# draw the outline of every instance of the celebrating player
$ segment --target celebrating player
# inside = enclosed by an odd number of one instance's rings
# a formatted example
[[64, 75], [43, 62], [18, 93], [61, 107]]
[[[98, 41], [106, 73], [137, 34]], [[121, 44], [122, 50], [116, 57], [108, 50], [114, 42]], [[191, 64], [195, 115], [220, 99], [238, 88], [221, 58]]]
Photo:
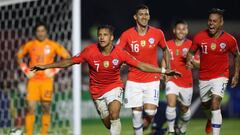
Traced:
[[[186, 37], [188, 33], [188, 26], [187, 22], [183, 20], [180, 20], [175, 23], [173, 30], [173, 34], [175, 35], [175, 38], [171, 40], [167, 41], [167, 43], [171, 56], [171, 67], [172, 69], [176, 69], [178, 71], [182, 74], [182, 78], [170, 78], [170, 80], [167, 80], [166, 86], [167, 104], [168, 104], [166, 110], [166, 117], [168, 121], [168, 135], [174, 135], [175, 133], [174, 129], [176, 114], [176, 101], [178, 100], [180, 104], [180, 108], [181, 116], [179, 124], [180, 131], [180, 135], [184, 135], [186, 132], [187, 128], [187, 124], [191, 117], [191, 111], [189, 107], [191, 103], [192, 95], [193, 91], [192, 84], [193, 86], [192, 74], [191, 70], [186, 67], [186, 59], [188, 51], [191, 47], [192, 41], [186, 38]], [[193, 66], [198, 67], [200, 62], [194, 59], [192, 60]]]
[[[136, 22], [136, 27], [130, 28], [123, 33], [117, 43], [119, 47], [123, 48], [128, 51], [128, 52], [139, 60], [153, 65], [158, 66], [157, 59], [157, 50], [158, 44], [163, 49], [165, 62], [166, 60], [167, 69], [170, 69], [170, 57], [168, 47], [167, 49], [165, 38], [163, 33], [161, 30], [148, 25], [149, 19], [150, 19], [149, 8], [145, 5], [141, 5], [136, 8], [135, 13], [133, 17]], [[133, 119], [132, 119], [134, 131], [136, 135], [143, 135], [143, 123], [142, 114], [143, 108], [147, 116], [146, 122], [151, 123], [152, 117], [156, 114], [159, 98], [159, 94], [160, 74], [143, 72], [135, 67], [130, 67], [128, 75], [128, 79], [126, 83], [125, 96], [124, 102], [126, 108], [132, 108]], [[162, 68], [163, 72], [166, 69]]]
[[[20, 48], [17, 54], [17, 58], [21, 69], [26, 75], [29, 78], [27, 86], [27, 112], [25, 120], [26, 135], [33, 135], [33, 128], [35, 120], [35, 110], [37, 102], [40, 101], [42, 106], [43, 115], [42, 116], [42, 129], [41, 134], [46, 135], [51, 121], [50, 112], [51, 101], [53, 92], [53, 84], [54, 76], [58, 71], [60, 69], [51, 69], [42, 71], [34, 72], [30, 71], [30, 67], [41, 64], [48, 64], [53, 62], [56, 55], [58, 55], [65, 59], [70, 57], [70, 56], [66, 49], [57, 43], [47, 38], [47, 26], [43, 23], [38, 23], [35, 28], [35, 33], [36, 39], [28, 42]], [[29, 65], [23, 62], [23, 57], [28, 54], [30, 59]]]
[[222, 29], [224, 24], [223, 17], [223, 10], [214, 8], [209, 12], [208, 23], [208, 29], [202, 31], [196, 34], [194, 38], [193, 43], [188, 54], [187, 61], [187, 66], [192, 66], [191, 60], [193, 56], [198, 49], [200, 50], [200, 58], [201, 64], [200, 62], [199, 77], [200, 81], [199, 83], [200, 93], [202, 104], [208, 119], [208, 122], [206, 128], [207, 133], [213, 132], [213, 135], [220, 135], [220, 129], [222, 122], [222, 118], [220, 106], [221, 105], [221, 101], [224, 95], [228, 81], [229, 75], [229, 53], [232, 53], [235, 59], [234, 66], [235, 64], [233, 79], [232, 77], [231, 87], [235, 87], [237, 85], [239, 76], [239, 53], [238, 46], [236, 40], [233, 36], [226, 32]]
[[113, 43], [113, 28], [108, 25], [103, 25], [98, 28], [98, 43], [90, 45], [83, 50], [82, 52], [70, 59], [65, 60], [58, 62], [46, 65], [33, 67], [32, 70], [42, 70], [50, 68], [61, 68], [68, 67], [74, 64], [79, 64], [83, 62], [87, 62], [89, 66], [90, 70], [90, 93], [93, 99], [100, 116], [106, 128], [110, 129], [110, 135], [120, 135], [121, 127], [120, 119], [119, 118], [119, 114], [121, 106], [122, 98], [122, 89], [123, 85], [120, 76], [120, 68], [123, 63], [126, 63], [143, 71], [147, 72], [151, 72], [164, 73], [167, 75], [180, 75], [174, 71], [166, 70], [168, 71], [162, 71], [162, 69], [155, 67], [151, 65], [140, 62], [130, 55], [125, 51], [117, 47], [113, 46], [112, 41]]

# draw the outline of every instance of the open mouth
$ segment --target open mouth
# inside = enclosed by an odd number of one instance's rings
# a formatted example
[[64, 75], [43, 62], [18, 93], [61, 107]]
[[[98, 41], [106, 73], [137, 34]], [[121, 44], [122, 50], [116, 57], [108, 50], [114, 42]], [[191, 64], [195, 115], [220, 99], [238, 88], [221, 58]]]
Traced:
[[209, 29], [210, 32], [214, 32], [215, 31], [215, 27], [214, 26], [210, 26]]
[[104, 41], [100, 41], [99, 40], [100, 44], [104, 44], [106, 42]]

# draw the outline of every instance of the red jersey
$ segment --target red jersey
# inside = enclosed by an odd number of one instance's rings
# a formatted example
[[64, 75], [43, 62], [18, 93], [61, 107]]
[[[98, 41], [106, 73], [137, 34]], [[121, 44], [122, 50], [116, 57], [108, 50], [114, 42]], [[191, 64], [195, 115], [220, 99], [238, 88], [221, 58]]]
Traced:
[[[158, 67], [157, 56], [157, 47], [159, 44], [161, 48], [165, 48], [166, 47], [166, 43], [165, 38], [163, 32], [159, 29], [149, 26], [147, 32], [144, 36], [139, 35], [135, 27], [133, 27], [129, 29], [124, 32], [123, 33], [118, 41], [117, 45], [122, 48], [123, 48], [133, 56], [140, 61], [150, 64], [151, 64]], [[129, 70], [128, 76], [128, 80], [130, 80], [136, 82], [143, 82], [143, 83], [147, 82], [156, 81], [160, 80], [160, 74], [154, 73], [150, 73], [144, 72], [139, 70], [134, 67], [130, 67]]]
[[[171, 56], [171, 62], [170, 60], [171, 69], [173, 69], [181, 73], [182, 75], [182, 77], [177, 77], [179, 78], [172, 77], [170, 81], [174, 82], [177, 85], [181, 87], [187, 88], [192, 87], [193, 83], [192, 77], [192, 73], [190, 69], [186, 68], [186, 57], [189, 50], [192, 44], [192, 41], [187, 39], [186, 39], [182, 45], [178, 46], [175, 44], [174, 40], [171, 40], [167, 41], [167, 43]], [[195, 59], [198, 59], [196, 55]]]
[[136, 66], [139, 62], [132, 56], [125, 51], [115, 46], [109, 56], [103, 56], [99, 49], [97, 44], [92, 44], [87, 47], [80, 53], [72, 58], [73, 63], [78, 64], [78, 63], [87, 62], [90, 70], [89, 72], [90, 76], [90, 95], [91, 93], [93, 99], [96, 99], [100, 97], [104, 94], [113, 89], [117, 87], [123, 87], [123, 84], [120, 77], [120, 70], [121, 66], [125, 61], [125, 63], [130, 65], [131, 66]]
[[209, 36], [208, 31], [209, 30], [205, 30], [198, 33], [197, 34], [194, 38], [192, 46], [190, 50], [193, 51], [197, 51], [195, 50], [200, 49], [200, 60], [199, 79], [202, 80], [208, 80], [220, 77], [229, 77], [229, 55], [228, 53], [230, 52], [234, 54], [238, 51], [238, 46], [236, 40], [233, 36], [226, 32], [224, 32], [217, 38], [213, 38]]

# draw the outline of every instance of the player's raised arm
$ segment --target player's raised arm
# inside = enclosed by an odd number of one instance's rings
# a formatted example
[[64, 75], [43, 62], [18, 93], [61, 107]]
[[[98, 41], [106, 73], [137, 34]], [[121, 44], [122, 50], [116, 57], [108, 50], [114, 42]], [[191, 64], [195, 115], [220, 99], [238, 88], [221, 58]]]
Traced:
[[63, 60], [49, 64], [45, 65], [38, 65], [31, 68], [32, 71], [45, 70], [45, 69], [54, 68], [65, 68], [73, 65], [75, 63], [71, 60], [73, 59], [66, 59], [64, 60]]

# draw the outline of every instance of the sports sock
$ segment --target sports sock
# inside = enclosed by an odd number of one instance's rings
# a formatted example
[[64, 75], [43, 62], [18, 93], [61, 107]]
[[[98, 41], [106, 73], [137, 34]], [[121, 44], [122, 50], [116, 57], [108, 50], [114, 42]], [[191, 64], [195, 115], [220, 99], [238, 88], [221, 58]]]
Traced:
[[166, 116], [168, 124], [168, 131], [170, 132], [174, 132], [174, 130], [175, 132], [174, 127], [176, 116], [176, 107], [171, 107], [167, 106], [166, 111]]
[[41, 135], [46, 135], [47, 134], [51, 119], [51, 118], [50, 114], [43, 114], [42, 117], [42, 126]]
[[26, 135], [33, 135], [33, 129], [35, 120], [35, 116], [36, 115], [27, 113], [25, 120], [25, 123]]

